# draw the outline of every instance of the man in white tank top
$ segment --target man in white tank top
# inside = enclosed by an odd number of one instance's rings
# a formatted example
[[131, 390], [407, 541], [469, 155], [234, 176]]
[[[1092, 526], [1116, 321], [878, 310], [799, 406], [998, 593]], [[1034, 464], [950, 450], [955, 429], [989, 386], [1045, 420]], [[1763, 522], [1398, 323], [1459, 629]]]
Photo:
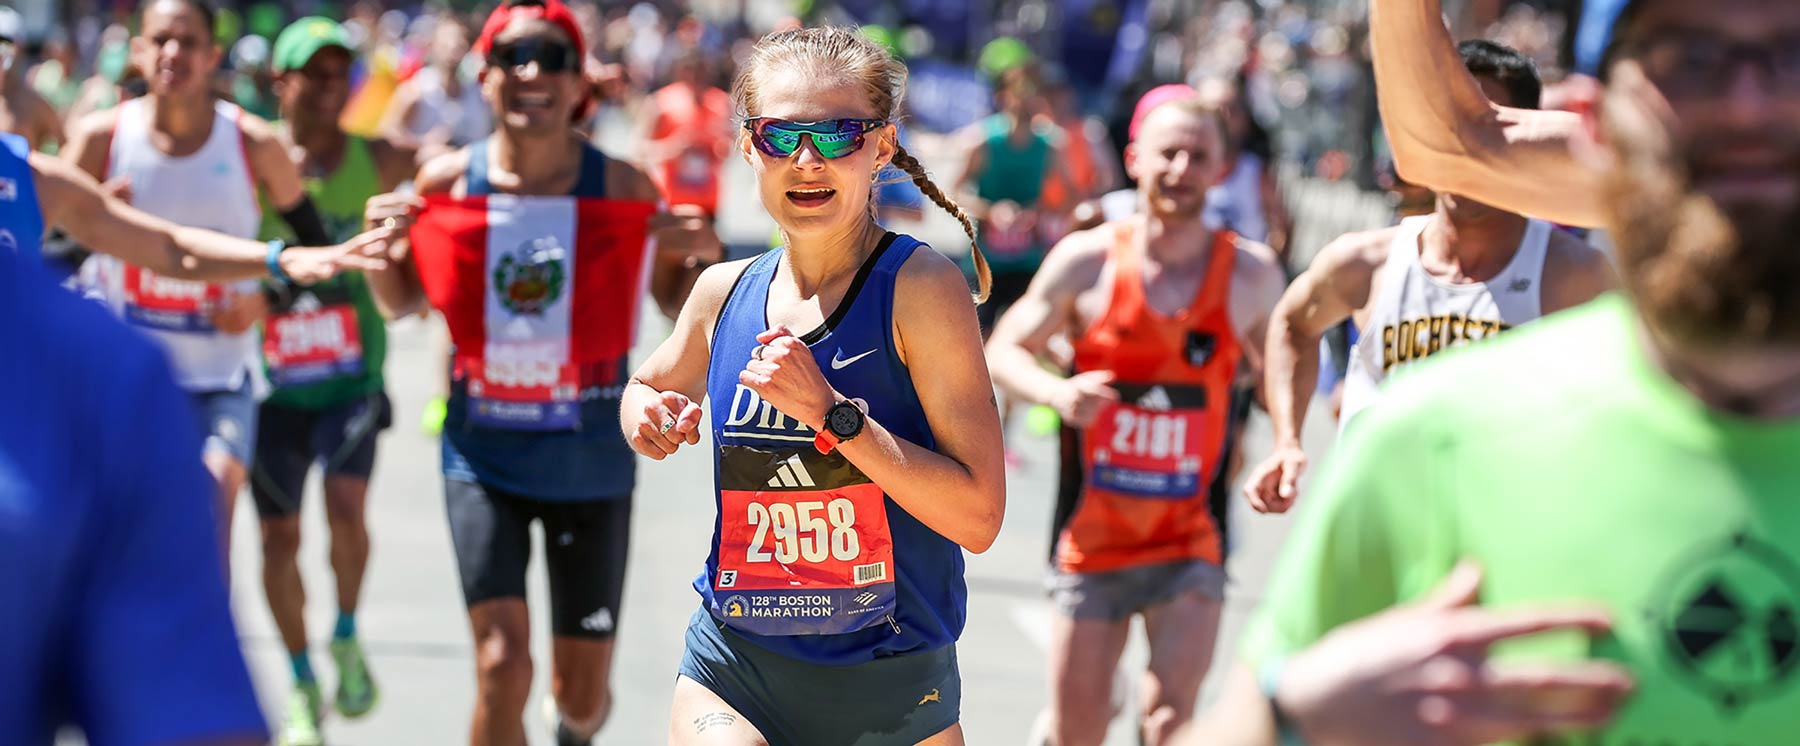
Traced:
[[[1451, 347], [1492, 336], [1508, 328], [1587, 301], [1614, 286], [1612, 270], [1604, 256], [1570, 234], [1546, 223], [1440, 192], [1433, 214], [1404, 219], [1398, 226], [1346, 235], [1327, 245], [1284, 294], [1269, 324], [1264, 387], [1275, 438], [1273, 452], [1249, 474], [1243, 489], [1253, 508], [1263, 512], [1285, 512], [1298, 496], [1298, 480], [1307, 462], [1301, 444], [1302, 425], [1318, 377], [1320, 337], [1348, 317], [1362, 333], [1351, 353], [1342, 421], [1379, 399], [1379, 384], [1396, 369]], [[1486, 41], [1467, 41], [1458, 47], [1463, 60], [1490, 98], [1518, 107], [1536, 108], [1541, 87], [1531, 61], [1511, 49]]]
[[[257, 191], [264, 190], [304, 245], [332, 244], [305, 191], [296, 167], [270, 125], [212, 96], [208, 80], [222, 53], [212, 37], [212, 11], [192, 0], [155, 0], [143, 7], [140, 35], [131, 40], [132, 63], [147, 74], [149, 93], [109, 111], [94, 113], [74, 125], [65, 157], [137, 208], [178, 224], [204, 228], [243, 238], [255, 238], [262, 220]], [[207, 438], [204, 458], [219, 487], [222, 540], [227, 542], [234, 498], [245, 482], [255, 428], [256, 400], [263, 392], [257, 324], [265, 309], [256, 281], [205, 283], [169, 278], [111, 256], [95, 256], [83, 270], [84, 279], [120, 316], [162, 344], [178, 383], [192, 395]]]

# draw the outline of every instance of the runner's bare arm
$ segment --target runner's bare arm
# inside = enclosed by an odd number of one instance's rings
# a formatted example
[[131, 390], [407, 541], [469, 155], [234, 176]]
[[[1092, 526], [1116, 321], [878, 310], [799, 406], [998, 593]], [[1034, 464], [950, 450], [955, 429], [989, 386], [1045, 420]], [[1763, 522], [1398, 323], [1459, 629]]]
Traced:
[[[979, 326], [966, 281], [953, 262], [934, 251], [919, 250], [910, 257], [897, 276], [894, 306], [896, 348], [905, 363], [936, 443], [936, 451], [896, 437], [871, 417], [861, 435], [840, 445], [843, 454], [901, 506], [928, 527], [976, 554], [990, 548], [1001, 526], [1005, 508], [1005, 480], [1000, 419], [981, 346]], [[820, 424], [824, 410], [810, 413], [809, 425]]]
[[69, 123], [66, 146], [60, 151], [60, 157], [65, 161], [73, 164], [96, 180], [103, 180], [107, 177], [109, 148], [117, 120], [117, 109], [112, 109], [92, 113]]
[[[621, 397], [621, 432], [635, 451], [658, 461], [685, 444], [698, 443], [699, 408], [706, 394], [706, 380], [710, 359], [710, 339], [721, 310], [735, 282], [752, 260], [748, 259], [711, 266], [701, 273], [670, 334], [635, 371]], [[666, 433], [662, 427], [672, 421], [676, 422]]]
[[1264, 389], [1277, 447], [1301, 448], [1302, 427], [1319, 372], [1319, 341], [1325, 333], [1368, 303], [1372, 279], [1382, 260], [1382, 253], [1393, 239], [1395, 228], [1346, 234], [1324, 247], [1308, 268], [1281, 295], [1270, 318], [1264, 350]]
[[239, 118], [239, 126], [243, 136], [249, 166], [258, 185], [277, 209], [285, 212], [297, 206], [306, 194], [299, 168], [274, 128], [261, 118], [245, 113]]
[[[29, 156], [46, 224], [61, 229], [82, 245], [160, 274], [183, 279], [218, 281], [266, 276], [267, 244], [202, 229], [176, 225], [105, 195], [97, 182], [74, 165], [38, 152]], [[290, 250], [283, 252], [282, 267], [298, 277], [309, 253], [330, 252], [336, 248]]]
[[28, 87], [24, 87], [21, 92], [28, 95], [28, 105], [31, 109], [32, 133], [30, 140], [34, 150], [40, 149], [48, 145], [60, 146], [63, 140], [63, 123], [55, 108], [47, 100]]
[[1499, 106], [1488, 100], [1462, 64], [1450, 34], [1442, 21], [1440, 0], [1370, 0], [1369, 16], [1379, 108], [1394, 155], [1396, 168], [1404, 179], [1440, 191], [1465, 195], [1500, 208], [1569, 225], [1596, 226], [1603, 220], [1598, 173], [1574, 159], [1568, 143], [1581, 132], [1581, 116], [1567, 112], [1517, 109]]
[[1554, 230], [1547, 248], [1543, 278], [1544, 285], [1540, 299], [1542, 313], [1548, 314], [1583, 304], [1603, 293], [1616, 288], [1618, 281], [1611, 262], [1603, 253], [1566, 231]]
[[1113, 229], [1104, 227], [1075, 233], [1060, 240], [1035, 274], [1023, 296], [1008, 309], [995, 324], [986, 347], [987, 362], [994, 380], [1005, 393], [1030, 403], [1056, 406], [1058, 395], [1068, 382], [1065, 377], [1045, 368], [1043, 361], [1049, 341], [1075, 324], [1075, 300], [1082, 290], [1092, 286], [1100, 278]]

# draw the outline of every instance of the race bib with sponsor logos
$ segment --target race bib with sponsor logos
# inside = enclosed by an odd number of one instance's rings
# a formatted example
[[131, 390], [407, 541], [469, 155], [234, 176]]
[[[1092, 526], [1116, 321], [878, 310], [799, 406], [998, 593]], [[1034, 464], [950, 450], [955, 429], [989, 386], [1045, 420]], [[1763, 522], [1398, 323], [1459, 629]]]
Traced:
[[820, 454], [812, 448], [770, 449], [725, 444], [720, 448], [719, 472], [721, 520], [712, 614], [733, 628], [751, 634], [773, 636], [842, 634], [889, 622], [896, 608], [893, 547], [883, 491], [839, 453]]
[[172, 332], [193, 333], [211, 333], [217, 331], [210, 317], [223, 299], [224, 289], [220, 285], [163, 277], [149, 270], [126, 264], [123, 273], [124, 316], [127, 321], [138, 326]]
[[1202, 474], [1207, 391], [1203, 387], [1172, 385], [1134, 386], [1116, 385], [1122, 401], [1101, 413], [1084, 436], [1089, 485], [1129, 496], [1156, 499], [1185, 499], [1200, 493]]
[[514, 359], [488, 357], [466, 366], [469, 419], [476, 424], [488, 427], [519, 430], [576, 430], [581, 422], [579, 366], [547, 359], [518, 358]]
[[336, 304], [274, 315], [265, 323], [264, 352], [272, 382], [278, 386], [304, 385], [334, 378], [360, 376], [363, 371], [363, 349], [356, 309], [351, 304]]

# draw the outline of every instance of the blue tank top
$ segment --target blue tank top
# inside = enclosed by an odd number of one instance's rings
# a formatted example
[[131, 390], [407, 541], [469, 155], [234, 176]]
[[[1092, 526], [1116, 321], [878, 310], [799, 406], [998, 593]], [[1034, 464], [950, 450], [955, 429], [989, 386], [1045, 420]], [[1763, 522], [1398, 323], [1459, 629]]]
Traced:
[[[635, 456], [620, 434], [618, 387], [593, 387], [580, 392], [581, 418], [576, 429], [557, 431], [526, 431], [484, 427], [469, 420], [467, 381], [452, 377], [442, 440], [442, 469], [446, 478], [471, 481], [529, 498], [556, 501], [586, 501], [629, 497], [635, 485]], [[584, 146], [579, 179], [570, 196], [603, 198], [606, 158], [596, 148]], [[488, 175], [487, 138], [470, 144], [466, 183], [469, 196], [495, 194]], [[600, 377], [623, 383], [629, 374], [627, 359], [620, 358], [612, 375]]]
[[[854, 665], [879, 658], [934, 650], [957, 641], [967, 616], [962, 548], [916, 520], [838, 454], [821, 455], [813, 448], [814, 431], [780, 414], [737, 380], [767, 323], [768, 290], [785, 249], [777, 248], [753, 261], [736, 283], [722, 309], [712, 343], [707, 392], [715, 451], [716, 516], [707, 567], [694, 583], [708, 611], [754, 643], [782, 656], [819, 665]], [[892, 334], [896, 277], [906, 260], [924, 244], [890, 232], [862, 267], [841, 304], [821, 326], [803, 337], [826, 379], [844, 396], [866, 402], [868, 414], [896, 436], [932, 449], [936, 444], [908, 372], [896, 353]], [[730, 511], [731, 526], [721, 519]]]
[[40, 261], [42, 254], [41, 244], [45, 231], [45, 224], [36, 193], [34, 176], [28, 160], [30, 152], [28, 141], [24, 137], [9, 133], [0, 134], [0, 173], [0, 252], [11, 253], [30, 258], [34, 262]]

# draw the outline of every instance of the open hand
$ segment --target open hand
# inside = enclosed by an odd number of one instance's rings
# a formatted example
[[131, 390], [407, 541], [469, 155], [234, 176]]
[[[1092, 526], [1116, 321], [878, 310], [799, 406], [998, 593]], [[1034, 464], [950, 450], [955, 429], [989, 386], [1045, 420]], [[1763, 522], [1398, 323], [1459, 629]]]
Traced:
[[346, 270], [378, 270], [386, 268], [388, 254], [404, 235], [404, 229], [398, 228], [378, 227], [358, 235], [343, 243], [324, 247], [289, 247], [281, 252], [279, 259], [283, 272], [297, 284], [311, 284], [329, 279]]
[[1390, 610], [1337, 629], [1288, 662], [1276, 691], [1277, 702], [1294, 720], [1306, 743], [1340, 745], [1417, 744], [1425, 746], [1468, 746], [1597, 727], [1608, 721], [1630, 692], [1633, 681], [1623, 668], [1610, 662], [1511, 663], [1488, 660], [1489, 647], [1508, 639], [1554, 630], [1607, 631], [1610, 621], [1598, 610], [1574, 608], [1523, 608], [1499, 610], [1474, 607], [1482, 575], [1475, 565], [1464, 562], [1421, 602]]

